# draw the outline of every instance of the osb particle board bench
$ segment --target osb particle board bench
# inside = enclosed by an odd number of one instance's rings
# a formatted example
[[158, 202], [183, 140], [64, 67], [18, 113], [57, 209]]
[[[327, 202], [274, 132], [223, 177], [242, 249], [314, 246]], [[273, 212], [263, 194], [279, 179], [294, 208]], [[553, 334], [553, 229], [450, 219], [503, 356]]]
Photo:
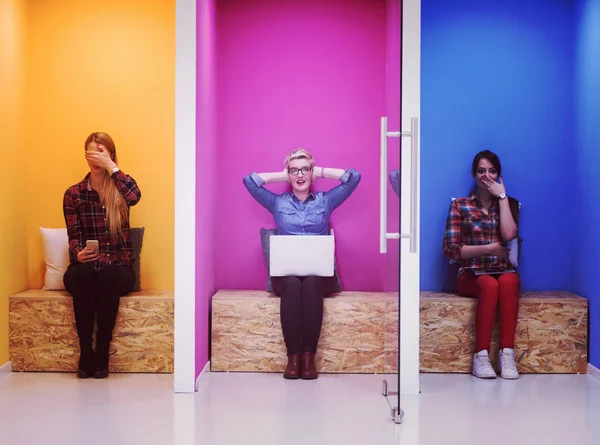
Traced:
[[[588, 300], [569, 292], [546, 292], [536, 291], [521, 293], [518, 321], [515, 342], [515, 359], [520, 373], [585, 373], [587, 369], [588, 319]], [[420, 366], [422, 372], [471, 372], [475, 338], [474, 320], [477, 300], [447, 293], [421, 292], [420, 309]], [[491, 361], [495, 364], [497, 358], [499, 330], [496, 322], [492, 336]]]
[[[71, 297], [67, 292], [38, 290], [30, 290], [9, 297], [9, 352], [13, 371], [53, 371], [72, 372], [77, 369], [79, 350]], [[174, 324], [174, 295], [172, 290], [132, 292], [121, 299], [120, 305], [110, 350], [110, 372], [148, 373], [169, 373], [173, 372]]]
[[[321, 373], [384, 373], [397, 372], [397, 326], [398, 304], [395, 294], [371, 292], [342, 292], [325, 299], [323, 325], [316, 361]], [[279, 297], [264, 291], [240, 290], [221, 290], [214, 295], [212, 303], [211, 371], [283, 372], [286, 362], [286, 356], [279, 316]], [[518, 369], [523, 373], [585, 373], [587, 365], [587, 299], [568, 292], [525, 292], [521, 297], [515, 349]], [[420, 292], [420, 368], [422, 372], [471, 373], [474, 342], [474, 324], [476, 300], [446, 293]], [[496, 360], [498, 329], [496, 325], [492, 339], [492, 362]]]
[[[397, 301], [392, 294], [365, 292], [342, 292], [324, 300], [324, 318], [316, 361], [318, 368], [321, 372], [367, 373], [382, 373], [393, 369], [398, 343], [395, 334], [398, 328], [393, 326], [396, 321]], [[279, 317], [279, 298], [265, 291], [221, 290], [212, 298], [212, 338], [211, 371], [283, 372], [287, 361]]]

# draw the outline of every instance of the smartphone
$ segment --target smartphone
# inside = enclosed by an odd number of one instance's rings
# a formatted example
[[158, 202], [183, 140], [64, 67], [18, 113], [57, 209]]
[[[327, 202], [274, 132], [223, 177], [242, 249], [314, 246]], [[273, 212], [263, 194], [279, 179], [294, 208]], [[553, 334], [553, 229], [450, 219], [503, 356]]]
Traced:
[[99, 241], [97, 240], [87, 240], [86, 243], [86, 247], [95, 251], [96, 254], [100, 253], [99, 252]]

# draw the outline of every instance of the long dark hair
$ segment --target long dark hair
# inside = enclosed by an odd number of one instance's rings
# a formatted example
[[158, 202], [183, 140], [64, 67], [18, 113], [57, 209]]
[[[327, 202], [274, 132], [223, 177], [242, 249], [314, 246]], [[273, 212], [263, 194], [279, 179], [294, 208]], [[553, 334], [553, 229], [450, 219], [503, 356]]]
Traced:
[[[471, 172], [473, 179], [476, 175], [477, 169], [481, 160], [484, 159], [488, 160], [494, 167], [498, 173], [498, 177], [500, 177], [502, 169], [501, 163], [499, 157], [494, 153], [489, 150], [483, 150], [476, 154], [473, 160]], [[514, 198], [509, 196], [508, 198], [511, 211], [513, 217], [517, 226], [519, 223], [520, 209], [518, 200]], [[476, 192], [476, 186], [473, 186], [472, 194]]]
[[483, 159], [487, 159], [494, 167], [497, 171], [499, 176], [501, 176], [501, 163], [499, 157], [494, 153], [489, 150], [484, 150], [476, 154], [473, 160], [471, 173], [473, 177], [475, 177], [479, 163]]

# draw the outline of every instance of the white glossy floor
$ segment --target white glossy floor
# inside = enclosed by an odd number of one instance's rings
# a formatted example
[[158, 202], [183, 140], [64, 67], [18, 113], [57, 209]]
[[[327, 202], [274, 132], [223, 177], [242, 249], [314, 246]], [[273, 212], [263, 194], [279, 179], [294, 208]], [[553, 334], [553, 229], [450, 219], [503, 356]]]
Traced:
[[35, 444], [54, 445], [136, 444], [301, 445], [389, 445], [393, 444], [420, 445], [507, 445], [600, 444], [600, 381], [585, 375], [523, 375], [519, 381], [482, 381], [467, 375], [422, 375], [422, 395], [404, 398], [405, 422], [398, 426], [391, 420], [386, 400], [381, 394], [382, 375], [321, 375], [317, 381], [286, 381], [276, 374], [204, 374], [199, 392], [193, 396], [172, 393], [172, 378], [168, 375], [112, 375], [106, 380], [78, 380], [71, 374], [0, 373], [0, 443], [8, 445]]

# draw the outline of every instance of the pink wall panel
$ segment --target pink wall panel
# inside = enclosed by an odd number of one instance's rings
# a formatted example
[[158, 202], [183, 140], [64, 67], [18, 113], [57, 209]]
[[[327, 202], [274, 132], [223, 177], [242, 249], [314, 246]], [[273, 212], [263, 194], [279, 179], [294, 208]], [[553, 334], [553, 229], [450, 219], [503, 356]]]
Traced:
[[[380, 117], [386, 113], [387, 7], [386, 0], [310, 0], [300, 1], [254, 0], [217, 1], [216, 25], [217, 121], [216, 223], [214, 235], [216, 288], [264, 289], [266, 282], [266, 271], [261, 253], [259, 227], [273, 227], [272, 216], [250, 197], [242, 183], [242, 177], [253, 171], [282, 171], [284, 157], [295, 148], [302, 147], [312, 151], [319, 166], [359, 169], [363, 178], [356, 191], [333, 215], [332, 224], [336, 232], [338, 262], [343, 288], [347, 290], [383, 290], [386, 272], [386, 259], [378, 252], [379, 208], [379, 140]], [[208, 153], [208, 164], [202, 160], [204, 154], [199, 146], [198, 173], [198, 225], [202, 215], [203, 196], [212, 194], [212, 173], [208, 167], [212, 155]], [[323, 189], [336, 185], [336, 181], [320, 181], [317, 187]], [[268, 186], [279, 192], [285, 189], [285, 185]]]
[[209, 359], [209, 314], [210, 300], [215, 291], [214, 256], [214, 240], [217, 186], [216, 181], [216, 95], [215, 0], [198, 0], [197, 5], [197, 99], [196, 148], [197, 152], [196, 213], [196, 327], [196, 376], [200, 373]]

